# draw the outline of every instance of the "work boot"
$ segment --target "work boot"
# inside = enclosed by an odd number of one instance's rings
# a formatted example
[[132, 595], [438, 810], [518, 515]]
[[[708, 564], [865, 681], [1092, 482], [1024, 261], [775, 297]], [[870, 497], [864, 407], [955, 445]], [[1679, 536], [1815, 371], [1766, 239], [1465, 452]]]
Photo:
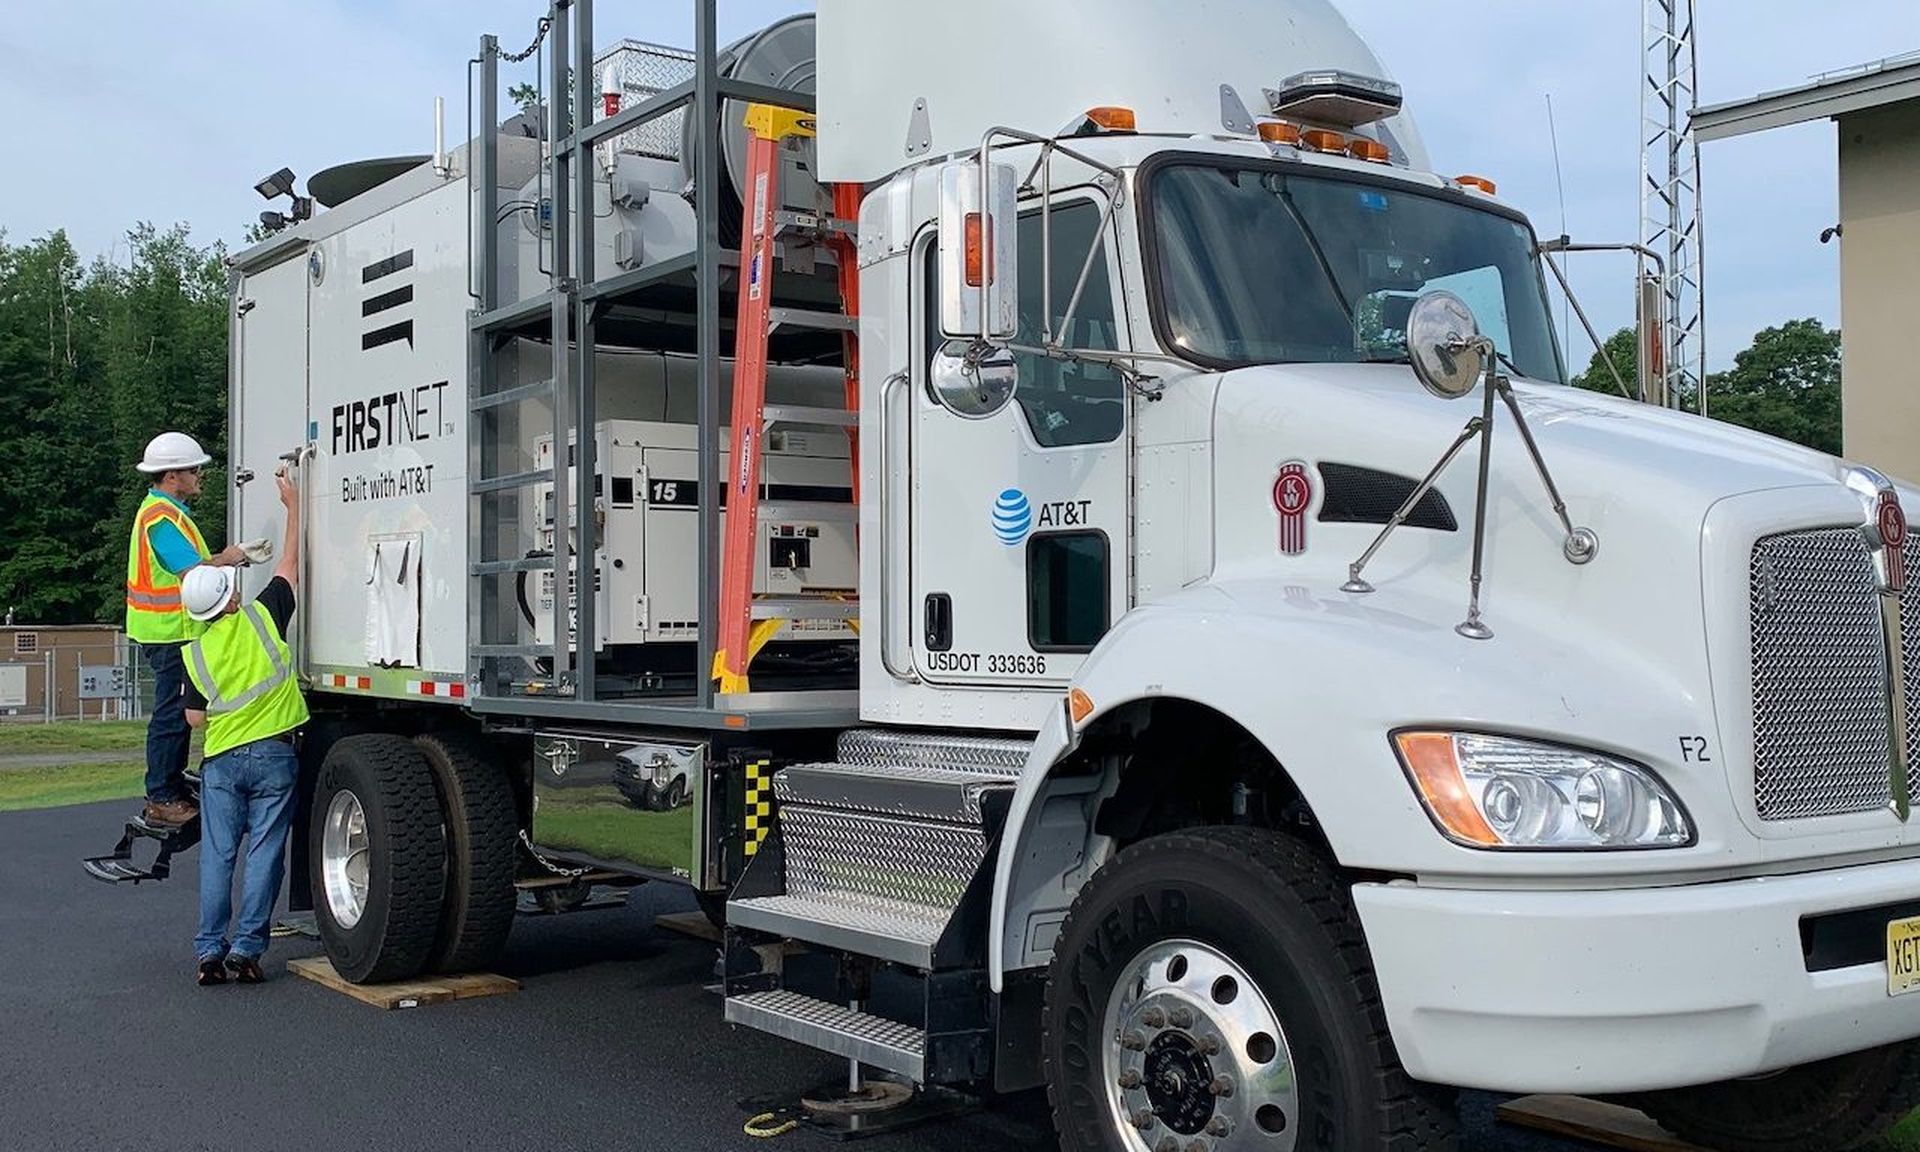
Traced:
[[227, 967], [231, 970], [237, 983], [244, 984], [259, 984], [264, 982], [265, 976], [256, 958], [231, 954], [226, 959]]
[[197, 962], [196, 981], [201, 987], [225, 984], [228, 978], [225, 965], [221, 957], [215, 956], [201, 959]]
[[199, 809], [193, 802], [185, 799], [160, 801], [147, 800], [142, 812], [144, 822], [158, 826], [176, 828], [185, 825], [199, 814]]

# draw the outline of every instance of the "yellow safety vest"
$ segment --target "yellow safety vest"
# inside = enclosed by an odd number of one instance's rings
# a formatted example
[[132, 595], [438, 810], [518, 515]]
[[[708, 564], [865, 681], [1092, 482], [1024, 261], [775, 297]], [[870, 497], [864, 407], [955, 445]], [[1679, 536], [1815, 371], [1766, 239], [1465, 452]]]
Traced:
[[203, 632], [205, 626], [187, 616], [181, 602], [181, 579], [161, 565], [151, 546], [149, 531], [161, 521], [169, 522], [179, 529], [205, 560], [209, 553], [195, 523], [176, 502], [151, 491], [139, 506], [130, 537], [126, 579], [126, 631], [129, 638], [142, 644], [170, 644], [189, 640]]
[[290, 650], [269, 613], [255, 601], [238, 611], [217, 619], [202, 636], [186, 646], [184, 662], [188, 676], [207, 701], [204, 756], [209, 758], [236, 747], [294, 730], [310, 716], [293, 671]]

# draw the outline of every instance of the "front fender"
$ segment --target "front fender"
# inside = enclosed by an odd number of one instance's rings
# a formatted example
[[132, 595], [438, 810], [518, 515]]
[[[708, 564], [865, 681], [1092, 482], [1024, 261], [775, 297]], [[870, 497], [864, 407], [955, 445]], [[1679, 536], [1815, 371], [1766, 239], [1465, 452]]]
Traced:
[[1700, 864], [1724, 842], [1705, 834], [1694, 849], [1611, 853], [1495, 853], [1458, 847], [1436, 831], [1390, 747], [1392, 729], [1428, 723], [1527, 735], [1619, 754], [1650, 766], [1675, 786], [1692, 811], [1727, 809], [1727, 788], [1712, 766], [1674, 764], [1675, 733], [1710, 730], [1710, 703], [1672, 670], [1647, 664], [1632, 646], [1530, 625], [1521, 611], [1501, 615], [1493, 641], [1466, 640], [1452, 630], [1462, 605], [1417, 602], [1413, 594], [1325, 595], [1275, 579], [1199, 586], [1125, 615], [1084, 663], [1073, 684], [1093, 701], [1094, 710], [1075, 725], [1061, 708], [1048, 715], [1017, 784], [997, 860], [990, 931], [991, 977], [997, 990], [1004, 971], [1020, 965], [1025, 928], [1004, 927], [1054, 769], [1077, 746], [1078, 734], [1100, 717], [1135, 702], [1175, 698], [1202, 704], [1244, 726], [1290, 775], [1343, 867], [1418, 877], [1531, 877], [1621, 875]]

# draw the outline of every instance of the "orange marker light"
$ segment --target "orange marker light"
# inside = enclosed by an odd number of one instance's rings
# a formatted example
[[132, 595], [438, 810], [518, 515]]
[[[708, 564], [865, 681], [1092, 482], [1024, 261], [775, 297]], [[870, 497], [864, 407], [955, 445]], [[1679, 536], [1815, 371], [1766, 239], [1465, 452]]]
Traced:
[[1497, 846], [1502, 842], [1485, 819], [1468, 791], [1457, 762], [1452, 734], [1442, 732], [1404, 732], [1394, 737], [1403, 762], [1431, 813], [1447, 834], [1458, 841], [1480, 846]]
[[1347, 137], [1340, 132], [1324, 129], [1308, 129], [1302, 133], [1302, 141], [1305, 147], [1317, 151], [1329, 153], [1341, 153], [1345, 151], [1348, 143]]
[[1088, 694], [1081, 689], [1077, 687], [1070, 690], [1067, 700], [1069, 714], [1073, 723], [1077, 725], [1086, 719], [1094, 710], [1094, 703]]
[[1390, 161], [1389, 148], [1380, 142], [1365, 138], [1355, 138], [1348, 144], [1347, 153], [1354, 158], [1377, 163], [1386, 163]]
[[1460, 175], [1455, 178], [1456, 182], [1463, 187], [1472, 188], [1489, 195], [1494, 195], [1496, 191], [1496, 186], [1494, 182], [1483, 177], [1472, 175]]
[[983, 268], [988, 281], [992, 276], [992, 259], [987, 242], [990, 229], [980, 212], [967, 213], [964, 220], [964, 262], [965, 284], [970, 287], [979, 287], [983, 280]]
[[1133, 109], [1122, 106], [1097, 106], [1087, 110], [1086, 118], [1103, 130], [1113, 132], [1136, 132], [1136, 117]]
[[1264, 121], [1257, 125], [1258, 136], [1264, 142], [1296, 146], [1301, 143], [1301, 130], [1297, 125], [1284, 121]]

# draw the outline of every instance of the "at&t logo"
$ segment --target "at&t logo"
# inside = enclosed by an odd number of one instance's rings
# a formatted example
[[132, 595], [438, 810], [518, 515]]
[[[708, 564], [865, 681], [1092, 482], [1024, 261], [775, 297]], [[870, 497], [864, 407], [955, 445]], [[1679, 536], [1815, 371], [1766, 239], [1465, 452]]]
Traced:
[[1009, 488], [1002, 491], [997, 497], [992, 510], [992, 522], [994, 533], [1002, 543], [1008, 546], [1016, 546], [1023, 542], [1030, 530], [1032, 523], [1032, 506], [1027, 496], [1019, 488]]

